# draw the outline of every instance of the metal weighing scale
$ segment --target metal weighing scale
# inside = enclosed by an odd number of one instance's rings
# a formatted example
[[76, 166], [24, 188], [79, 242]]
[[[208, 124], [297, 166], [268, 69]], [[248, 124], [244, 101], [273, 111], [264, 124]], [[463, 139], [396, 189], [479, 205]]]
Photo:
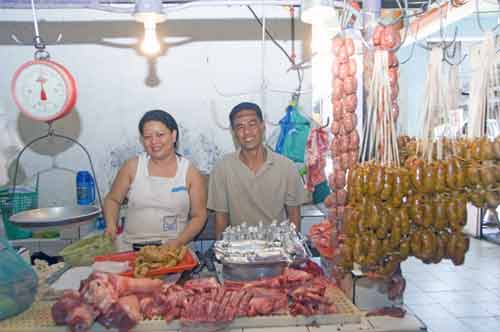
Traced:
[[[76, 102], [77, 91], [75, 80], [69, 71], [62, 65], [50, 59], [50, 55], [45, 49], [45, 44], [39, 35], [35, 7], [32, 0], [32, 9], [35, 33], [34, 42], [35, 52], [34, 59], [25, 63], [16, 71], [12, 80], [11, 90], [15, 103], [23, 114], [36, 121], [45, 122], [49, 125], [48, 133], [31, 141], [21, 150], [16, 159], [13, 187], [13, 195], [15, 195], [18, 169], [21, 156], [27, 148], [36, 142], [48, 138], [59, 138], [73, 142], [84, 151], [89, 161], [100, 206], [89, 205], [81, 206], [67, 206], [43, 208], [24, 211], [10, 216], [10, 222], [18, 227], [32, 229], [72, 226], [89, 222], [100, 213], [103, 205], [94, 167], [89, 153], [85, 147], [73, 138], [57, 134], [52, 127], [52, 122], [63, 117], [71, 112]], [[9, 198], [12, 203], [13, 197]]]

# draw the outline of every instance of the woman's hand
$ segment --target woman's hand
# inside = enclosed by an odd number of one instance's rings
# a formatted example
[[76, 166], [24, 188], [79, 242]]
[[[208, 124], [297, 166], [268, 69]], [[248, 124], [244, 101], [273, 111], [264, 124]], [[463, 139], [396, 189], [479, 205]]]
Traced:
[[184, 245], [183, 244], [183, 243], [177, 239], [170, 239], [172, 240], [168, 240], [165, 244], [170, 247], [177, 248], [178, 248]]

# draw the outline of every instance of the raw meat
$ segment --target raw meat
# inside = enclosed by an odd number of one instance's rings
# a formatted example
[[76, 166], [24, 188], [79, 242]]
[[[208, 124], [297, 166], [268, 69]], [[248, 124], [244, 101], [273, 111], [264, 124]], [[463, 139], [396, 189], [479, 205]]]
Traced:
[[109, 310], [98, 318], [98, 322], [107, 328], [116, 328], [120, 331], [128, 331], [134, 327], [142, 318], [139, 299], [136, 295], [129, 295], [120, 298]]

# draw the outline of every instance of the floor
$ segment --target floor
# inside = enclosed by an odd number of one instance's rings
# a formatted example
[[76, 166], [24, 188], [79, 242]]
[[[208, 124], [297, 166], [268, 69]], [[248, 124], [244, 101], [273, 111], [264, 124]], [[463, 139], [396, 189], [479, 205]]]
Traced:
[[428, 327], [430, 332], [487, 332], [500, 331], [500, 246], [483, 240], [471, 239], [470, 248], [463, 266], [455, 266], [448, 260], [436, 265], [427, 265], [414, 258], [409, 259], [403, 263], [403, 274], [407, 280], [407, 286], [404, 296], [404, 301], [407, 309], [421, 319]]

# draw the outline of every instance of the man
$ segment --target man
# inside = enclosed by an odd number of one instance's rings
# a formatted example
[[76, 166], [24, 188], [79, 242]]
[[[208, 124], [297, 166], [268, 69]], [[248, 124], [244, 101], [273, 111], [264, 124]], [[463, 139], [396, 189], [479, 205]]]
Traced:
[[296, 168], [290, 160], [272, 151], [263, 144], [265, 125], [260, 107], [253, 103], [245, 102], [237, 105], [233, 108], [229, 116], [232, 131], [239, 146], [236, 152], [226, 155], [216, 166], [210, 175], [208, 207], [216, 212], [215, 225], [216, 238], [219, 239], [221, 234], [228, 225], [237, 225], [245, 222], [249, 225], [257, 225], [260, 221], [270, 224], [273, 220], [282, 221], [288, 218], [300, 231], [300, 206], [308, 200], [307, 195]]

